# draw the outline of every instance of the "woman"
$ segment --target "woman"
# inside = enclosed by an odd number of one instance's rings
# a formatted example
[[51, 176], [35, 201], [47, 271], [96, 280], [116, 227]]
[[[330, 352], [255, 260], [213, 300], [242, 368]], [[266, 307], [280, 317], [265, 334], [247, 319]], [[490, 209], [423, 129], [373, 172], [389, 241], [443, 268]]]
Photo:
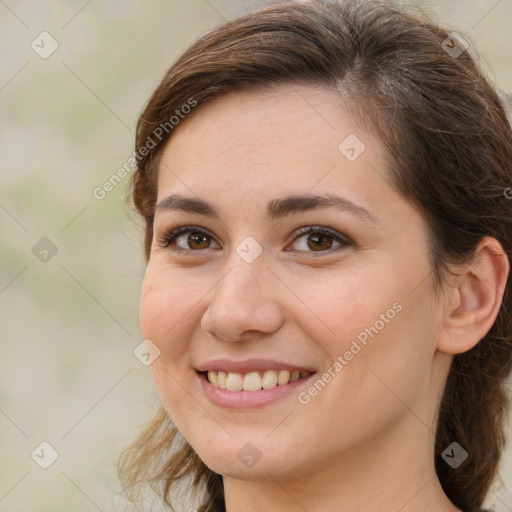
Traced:
[[171, 507], [171, 491], [179, 484], [189, 483], [195, 504], [200, 511], [465, 511], [479, 511], [495, 475], [505, 440], [503, 426], [508, 401], [504, 385], [512, 365], [509, 254], [512, 242], [512, 203], [506, 196], [512, 180], [512, 133], [503, 104], [468, 52], [465, 39], [381, 1], [296, 1], [272, 6], [223, 25], [194, 43], [164, 76], [139, 119], [137, 141], [138, 168], [132, 179], [132, 199], [145, 221], [145, 251], [148, 262], [140, 301], [140, 326], [152, 361], [151, 372], [162, 406], [151, 423], [120, 460], [120, 474], [127, 490], [148, 481]]

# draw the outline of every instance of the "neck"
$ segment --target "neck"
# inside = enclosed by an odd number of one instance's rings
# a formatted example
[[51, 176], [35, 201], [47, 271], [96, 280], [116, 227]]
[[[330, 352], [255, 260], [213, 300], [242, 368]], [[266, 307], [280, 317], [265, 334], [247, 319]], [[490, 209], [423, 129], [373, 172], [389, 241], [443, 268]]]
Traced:
[[308, 467], [307, 474], [295, 474], [279, 472], [279, 468], [267, 468], [258, 481], [239, 480], [232, 477], [224, 477], [224, 487], [227, 512], [305, 512], [377, 512], [393, 510], [404, 512], [461, 512], [450, 501], [444, 493], [435, 471], [434, 460], [434, 434], [415, 415], [407, 414], [402, 419], [402, 425], [391, 426], [380, 435], [361, 446], [354, 447], [342, 453], [333, 454], [328, 461], [324, 456], [321, 461]]

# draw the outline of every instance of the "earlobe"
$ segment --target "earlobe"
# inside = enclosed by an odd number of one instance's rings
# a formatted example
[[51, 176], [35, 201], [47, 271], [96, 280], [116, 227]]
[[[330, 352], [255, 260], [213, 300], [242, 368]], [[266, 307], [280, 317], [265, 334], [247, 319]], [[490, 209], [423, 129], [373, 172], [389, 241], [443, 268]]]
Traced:
[[500, 243], [494, 238], [486, 237], [481, 240], [471, 260], [460, 266], [455, 288], [450, 291], [450, 296], [444, 317], [443, 333], [438, 342], [438, 349], [443, 352], [453, 354], [463, 353], [471, 349], [488, 333], [495, 321], [501, 305], [509, 271], [509, 261]]

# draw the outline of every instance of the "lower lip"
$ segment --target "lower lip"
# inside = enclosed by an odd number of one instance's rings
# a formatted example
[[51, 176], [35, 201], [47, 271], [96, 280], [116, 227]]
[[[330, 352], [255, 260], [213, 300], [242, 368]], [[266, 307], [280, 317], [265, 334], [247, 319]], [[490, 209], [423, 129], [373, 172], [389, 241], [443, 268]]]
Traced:
[[200, 383], [205, 394], [210, 401], [218, 406], [230, 409], [237, 409], [260, 408], [273, 403], [296, 392], [297, 388], [301, 387], [313, 377], [315, 373], [282, 386], [279, 385], [271, 389], [264, 389], [257, 391], [231, 391], [218, 388], [213, 385], [209, 382], [204, 374], [197, 373]]

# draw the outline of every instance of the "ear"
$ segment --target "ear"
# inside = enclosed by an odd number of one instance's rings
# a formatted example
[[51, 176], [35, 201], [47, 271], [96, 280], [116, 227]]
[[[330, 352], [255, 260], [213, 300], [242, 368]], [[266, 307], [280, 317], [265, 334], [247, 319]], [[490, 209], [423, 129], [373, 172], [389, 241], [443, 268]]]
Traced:
[[453, 287], [448, 289], [447, 294], [446, 308], [441, 334], [438, 341], [437, 348], [442, 352], [453, 354], [463, 353], [474, 347], [488, 333], [495, 321], [501, 305], [509, 271], [509, 261], [500, 243], [495, 238], [485, 237], [479, 243], [471, 260], [457, 267], [458, 273]]

